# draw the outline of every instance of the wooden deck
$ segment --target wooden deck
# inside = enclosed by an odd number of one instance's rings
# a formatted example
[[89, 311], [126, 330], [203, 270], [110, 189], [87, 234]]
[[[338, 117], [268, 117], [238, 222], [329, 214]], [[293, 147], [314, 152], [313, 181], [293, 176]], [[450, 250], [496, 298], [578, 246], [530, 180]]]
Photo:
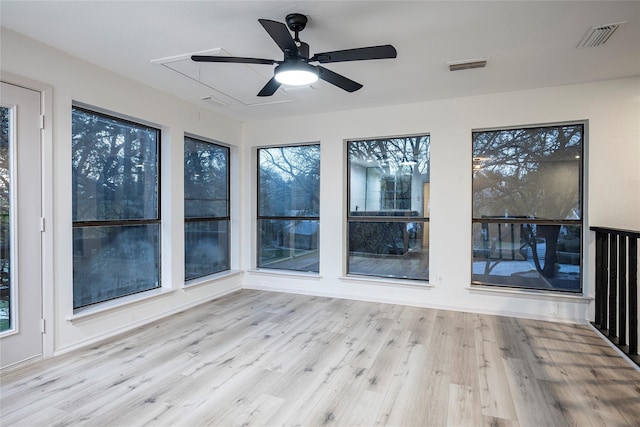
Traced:
[[240, 291], [94, 346], [1, 373], [0, 425], [51, 426], [74, 425], [101, 426], [177, 425], [248, 426], [304, 425], [309, 426], [637, 426], [640, 422], [640, 374], [588, 327], [467, 313], [259, 291]]

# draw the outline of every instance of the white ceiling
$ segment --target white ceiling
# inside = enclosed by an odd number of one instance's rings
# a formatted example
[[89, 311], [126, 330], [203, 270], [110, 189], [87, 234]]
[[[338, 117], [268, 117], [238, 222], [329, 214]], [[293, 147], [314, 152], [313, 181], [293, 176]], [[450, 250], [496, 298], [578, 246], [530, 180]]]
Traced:
[[[3, 26], [95, 64], [230, 117], [242, 120], [268, 119], [277, 116], [307, 114], [569, 84], [640, 75], [640, 2], [594, 1], [469, 1], [33, 1], [14, 1], [0, 0], [0, 22]], [[164, 65], [153, 60], [221, 48], [221, 54], [282, 60], [282, 53], [257, 20], [263, 18], [283, 22], [287, 13], [304, 13], [311, 20], [299, 37], [309, 44], [312, 53], [392, 43], [398, 51], [398, 59], [326, 64], [328, 68], [364, 85], [358, 92], [348, 93], [323, 81], [313, 84], [313, 88], [287, 92], [281, 88], [272, 98], [254, 96], [273, 75], [273, 66], [233, 64], [196, 64], [188, 60], [174, 60]], [[576, 47], [590, 27], [626, 21], [605, 45], [592, 48]], [[447, 62], [489, 57], [487, 68], [452, 72], [448, 70]], [[217, 101], [200, 101], [208, 95]]]

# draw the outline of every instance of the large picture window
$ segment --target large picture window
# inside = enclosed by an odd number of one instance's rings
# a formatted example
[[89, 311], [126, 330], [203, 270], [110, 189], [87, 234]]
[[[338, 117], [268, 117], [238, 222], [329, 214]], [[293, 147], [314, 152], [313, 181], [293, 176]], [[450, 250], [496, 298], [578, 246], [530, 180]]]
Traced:
[[135, 293], [160, 287], [160, 223], [159, 200], [159, 155], [160, 133], [158, 129], [73, 106], [72, 113], [72, 200], [73, 222], [73, 299], [74, 309]]
[[269, 268], [313, 272], [319, 272], [319, 258], [318, 245], [319, 225], [320, 155], [320, 144], [287, 146], [258, 149], [258, 243], [257, 266], [261, 268]]
[[185, 280], [190, 280], [230, 269], [229, 244], [229, 148], [190, 137], [184, 137], [184, 186], [185, 236]]
[[561, 125], [473, 132], [473, 263], [472, 280], [476, 284], [576, 292], [581, 292], [582, 229], [582, 161], [584, 134], [584, 124]]
[[348, 248], [347, 273], [352, 274], [406, 279], [429, 280], [429, 245], [430, 139], [428, 135], [353, 141], [347, 142], [349, 181], [349, 198], [347, 215], [348, 227]]

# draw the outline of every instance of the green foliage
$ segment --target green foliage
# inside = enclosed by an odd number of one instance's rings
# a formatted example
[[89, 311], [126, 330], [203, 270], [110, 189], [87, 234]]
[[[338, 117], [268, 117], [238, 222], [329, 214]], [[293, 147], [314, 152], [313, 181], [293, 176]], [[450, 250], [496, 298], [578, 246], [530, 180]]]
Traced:
[[11, 328], [10, 313], [10, 304], [8, 299], [0, 299], [0, 332], [6, 331]]

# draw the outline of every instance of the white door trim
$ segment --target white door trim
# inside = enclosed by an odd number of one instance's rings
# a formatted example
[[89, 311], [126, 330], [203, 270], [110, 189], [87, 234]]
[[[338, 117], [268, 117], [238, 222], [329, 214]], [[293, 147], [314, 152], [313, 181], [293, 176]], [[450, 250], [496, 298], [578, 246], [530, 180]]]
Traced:
[[53, 356], [55, 352], [55, 332], [54, 267], [54, 214], [53, 197], [54, 193], [53, 154], [53, 134], [54, 128], [53, 115], [53, 89], [51, 85], [8, 72], [2, 71], [0, 77], [1, 81], [36, 91], [41, 92], [41, 112], [44, 116], [44, 129], [41, 129], [42, 199], [42, 213], [46, 222], [45, 230], [42, 234], [42, 316], [45, 322], [45, 331], [42, 335], [43, 339], [43, 357]]

